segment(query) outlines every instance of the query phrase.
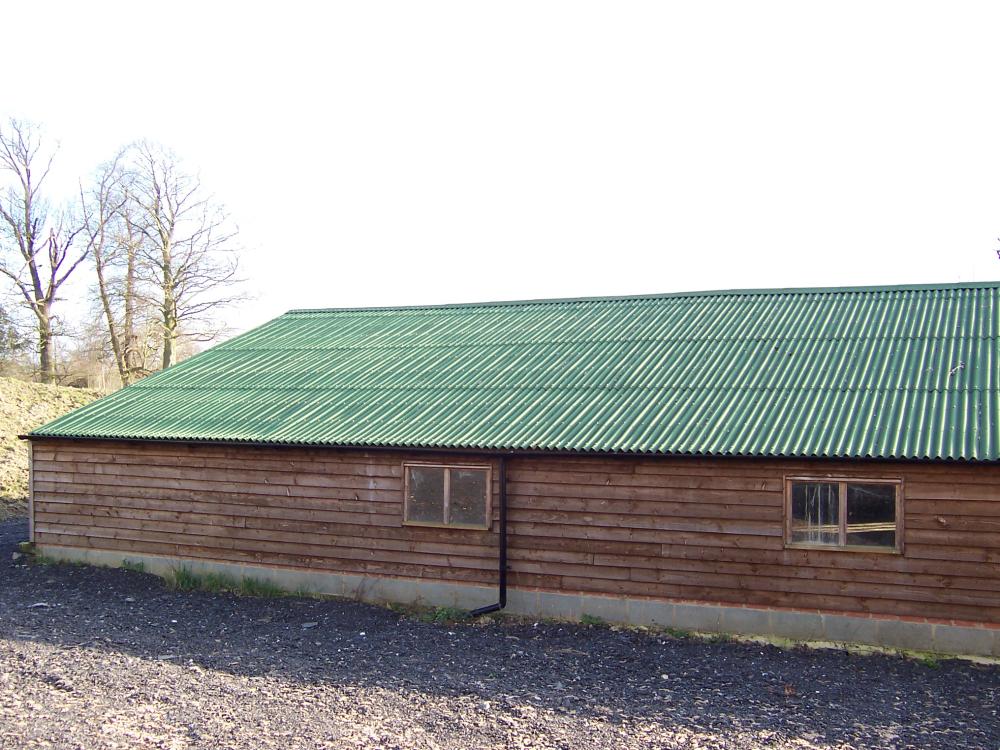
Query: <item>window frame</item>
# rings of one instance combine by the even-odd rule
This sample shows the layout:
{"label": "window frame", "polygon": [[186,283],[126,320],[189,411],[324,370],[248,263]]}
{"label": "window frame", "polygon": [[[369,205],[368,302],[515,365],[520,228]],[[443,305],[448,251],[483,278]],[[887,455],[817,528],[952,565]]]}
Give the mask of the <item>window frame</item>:
{"label": "window frame", "polygon": [[[784,477],[783,526],[783,539],[785,548],[818,551],[843,552],[902,555],[904,551],[904,482],[902,478],[842,476],[787,475]],[[895,545],[891,547],[846,544],[847,524],[847,484],[889,484],[895,486],[895,520],[896,524]],[[838,495],[839,531],[837,544],[828,544],[813,542],[792,542],[792,485],[797,482],[802,483],[825,483],[838,485]]]}
{"label": "window frame", "polygon": [[[437,462],[404,461],[402,465],[403,473],[403,502],[402,525],[407,526],[465,530],[491,530],[493,522],[492,506],[493,484],[493,468],[491,464],[456,464]],[[450,499],[451,470],[465,470],[486,471],[485,524],[470,524],[448,523]],[[410,502],[410,468],[440,468],[445,470],[444,477],[443,522],[411,520],[409,516]]]}

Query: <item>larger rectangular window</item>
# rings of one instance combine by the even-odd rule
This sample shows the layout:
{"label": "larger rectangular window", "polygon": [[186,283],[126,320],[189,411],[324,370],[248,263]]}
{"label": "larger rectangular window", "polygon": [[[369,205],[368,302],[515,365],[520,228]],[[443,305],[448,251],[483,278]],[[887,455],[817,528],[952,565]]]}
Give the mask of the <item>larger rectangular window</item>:
{"label": "larger rectangular window", "polygon": [[419,464],[404,464],[404,523],[410,524],[475,529],[488,529],[492,520],[490,502],[491,474],[490,467],[449,465]]}
{"label": "larger rectangular window", "polygon": [[899,552],[902,548],[901,520],[902,516],[901,482],[897,480],[873,479],[830,479],[788,478],[786,482],[786,516],[785,537],[787,546],[810,547],[825,547],[860,550]]}

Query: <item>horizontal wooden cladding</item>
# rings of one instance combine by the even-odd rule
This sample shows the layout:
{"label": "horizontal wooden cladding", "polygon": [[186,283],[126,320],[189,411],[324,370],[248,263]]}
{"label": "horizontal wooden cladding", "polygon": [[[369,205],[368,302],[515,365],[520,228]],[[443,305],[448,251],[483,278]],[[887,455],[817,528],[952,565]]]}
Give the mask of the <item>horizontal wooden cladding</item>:
{"label": "horizontal wooden cladding", "polygon": [[285,493],[286,488],[272,487],[269,492],[262,488],[256,492],[247,492],[241,487],[228,492],[209,490],[195,480],[176,483],[172,486],[156,485],[137,486],[124,479],[111,483],[68,482],[60,483],[37,479],[35,486],[36,499],[42,502],[81,495],[111,502],[125,496],[173,501],[208,502],[222,502],[246,506],[244,512],[253,506],[325,510],[333,511],[349,509],[356,503],[371,503],[371,512],[397,516],[402,503],[390,496],[353,490],[332,491],[320,493]]}
{"label": "horizontal wooden cladding", "polygon": [[175,478],[178,471],[193,470],[198,472],[201,481],[216,483],[259,483],[267,485],[283,485],[315,487],[331,487],[361,489],[392,488],[398,491],[401,487],[401,477],[385,472],[378,474],[357,474],[358,465],[338,464],[325,471],[312,466],[308,471],[296,471],[286,467],[282,470],[262,469],[254,465],[241,468],[193,467],[180,464],[151,466],[142,464],[69,462],[39,460],[35,462],[36,471],[41,475],[50,473],[55,476],[93,476],[96,481],[104,477],[149,478]]}
{"label": "horizontal wooden cladding", "polygon": [[389,454],[381,451],[374,452],[300,448],[288,449],[230,445],[205,445],[178,443],[83,441],[33,441],[33,447],[36,457],[43,460],[75,460],[99,463],[148,463],[155,456],[158,465],[168,465],[173,462],[188,466],[213,466],[220,462],[235,462],[242,465],[261,465],[271,461],[279,469],[283,466],[293,466],[297,469],[308,469],[318,466],[344,464],[376,467],[393,466],[399,462],[385,460]]}
{"label": "horizontal wooden cladding", "polygon": [[[230,561],[241,561],[421,578],[442,578],[489,583],[496,579],[497,537],[495,533],[401,527],[403,454],[245,448],[205,446],[200,449],[174,444],[96,444],[61,442],[36,444],[33,465],[36,501],[35,516],[39,541],[58,537],[60,544],[141,551],[145,543],[166,554]],[[554,576],[546,585],[558,585]]]}
{"label": "horizontal wooden cladding", "polygon": [[[578,457],[509,457],[510,584],[573,591],[1000,622],[1000,467],[932,464]],[[39,542],[152,554],[490,584],[496,581],[497,532],[402,526],[402,464],[405,459],[450,461],[450,457],[397,452],[48,441],[34,444],[35,523]],[[904,556],[785,548],[782,535],[784,477],[793,475],[903,479],[906,515]]]}
{"label": "horizontal wooden cladding", "polygon": [[[255,481],[253,476],[244,475],[238,479],[224,480],[202,478],[193,472],[175,468],[169,476],[149,476],[153,470],[148,470],[146,475],[138,472],[130,475],[126,472],[100,475],[40,470],[36,474],[36,481],[43,483],[62,483],[76,485],[104,485],[112,487],[127,487],[131,486],[160,487],[173,490],[194,490],[210,494],[214,492],[226,493],[233,492],[256,495],[273,495],[281,493],[289,497],[321,497],[330,496],[335,499],[346,491],[357,493],[380,489],[376,486],[364,487],[339,486],[332,477],[318,478],[302,477],[294,484],[286,484],[277,480]],[[401,488],[398,482],[384,489],[394,493],[397,498],[401,497]]]}
{"label": "horizontal wooden cladding", "polygon": [[640,474],[609,471],[604,473],[565,470],[522,468],[517,473],[518,480],[526,485],[525,491],[532,492],[531,485],[567,485],[573,488],[586,487],[603,488],[611,492],[649,489],[660,492],[666,489],[685,489],[715,491],[731,491],[735,490],[753,493],[765,492],[782,493],[781,478],[747,478],[736,476],[719,476],[706,471],[701,474]]}
{"label": "horizontal wooden cladding", "polygon": [[[573,459],[525,459],[511,461],[512,540],[516,548],[543,545],[559,529],[560,544],[582,549],[597,542],[619,548],[594,553],[594,571],[615,568],[629,571],[629,576],[596,574],[588,578],[563,576],[562,587],[603,593],[704,599],[711,601],[993,621],[1000,622],[1000,480],[1000,468],[986,467],[993,480],[983,478],[979,467],[911,464],[779,461]],[[905,498],[905,555],[883,555],[865,552],[785,549],[782,533],[784,477],[794,475],[903,479]]]}
{"label": "horizontal wooden cladding", "polygon": [[400,565],[415,564],[451,568],[494,569],[480,553],[482,548],[468,545],[421,544],[417,543],[392,544],[390,540],[327,536],[312,543],[304,541],[301,534],[268,529],[230,527],[224,535],[211,533],[214,527],[195,524],[118,518],[114,525],[79,524],[68,518],[43,514],[38,517],[37,532],[65,535],[85,535],[89,537],[117,538],[211,547],[222,553],[231,549],[267,554],[287,552],[292,544],[296,553],[316,559],[325,558],[336,560],[354,559],[393,563]]}
{"label": "horizontal wooden cladding", "polygon": [[605,486],[588,486],[552,483],[525,483],[514,481],[509,483],[508,490],[513,497],[563,499],[571,501],[593,499],[609,502],[660,502],[664,501],[726,504],[734,508],[741,506],[750,507],[781,508],[781,493],[709,488],[640,488]]}
{"label": "horizontal wooden cladding", "polygon": [[705,457],[635,457],[631,456],[591,457],[538,456],[534,457],[519,457],[513,460],[535,471],[584,472],[605,475],[650,475],[697,476],[767,480],[785,476],[842,477],[864,476],[874,478],[895,479],[905,475],[910,482],[924,480],[934,483],[948,482],[953,477],[961,483],[989,485],[1000,485],[1000,464],[833,460]]}
{"label": "horizontal wooden cladding", "polygon": [[652,516],[671,516],[681,518],[718,519],[730,521],[737,520],[752,520],[781,521],[781,507],[761,507],[736,503],[697,502],[692,500],[635,501],[631,500],[580,498],[559,498],[558,502],[552,502],[556,499],[534,495],[530,496],[511,496],[508,507],[516,510],[533,511],[548,507],[557,507],[559,512],[567,512],[587,516],[591,514],[606,514]]}

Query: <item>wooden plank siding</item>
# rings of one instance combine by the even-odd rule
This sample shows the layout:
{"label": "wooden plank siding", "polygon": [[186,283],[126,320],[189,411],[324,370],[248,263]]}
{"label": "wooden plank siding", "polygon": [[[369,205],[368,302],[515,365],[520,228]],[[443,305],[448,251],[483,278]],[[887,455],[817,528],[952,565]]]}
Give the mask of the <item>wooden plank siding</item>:
{"label": "wooden plank siding", "polygon": [[[932,463],[541,456],[508,458],[510,585],[514,587],[843,612],[1000,623],[1000,466]],[[194,445],[185,444],[38,440],[33,445],[34,528],[36,543],[341,572],[494,584],[497,576],[497,502],[491,531],[427,528],[402,525],[402,461],[448,461],[446,456],[398,452]],[[905,528],[903,554],[785,548],[783,537],[783,481],[791,475],[902,479]],[[462,457],[457,463],[492,463],[497,494],[497,460]]]}

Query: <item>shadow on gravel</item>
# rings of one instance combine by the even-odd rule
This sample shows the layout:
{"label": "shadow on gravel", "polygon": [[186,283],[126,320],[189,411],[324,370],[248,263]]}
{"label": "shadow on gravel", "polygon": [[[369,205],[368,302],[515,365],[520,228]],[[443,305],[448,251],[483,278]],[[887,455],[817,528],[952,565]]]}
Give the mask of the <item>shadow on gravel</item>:
{"label": "shadow on gravel", "polygon": [[663,722],[728,733],[739,731],[857,746],[1000,747],[1000,669],[956,661],[927,664],[902,658],[782,649],[735,643],[708,643],[605,628],[555,624],[430,625],[402,617],[386,609],[350,602],[285,598],[261,599],[167,591],[157,577],[124,571],[68,565],[28,565],[11,557],[28,532],[24,521],[0,524],[0,638],[51,644],[61,649],[86,648],[252,677],[264,675],[302,684],[350,685],[451,696],[474,696],[500,709],[523,705],[602,720]]}

